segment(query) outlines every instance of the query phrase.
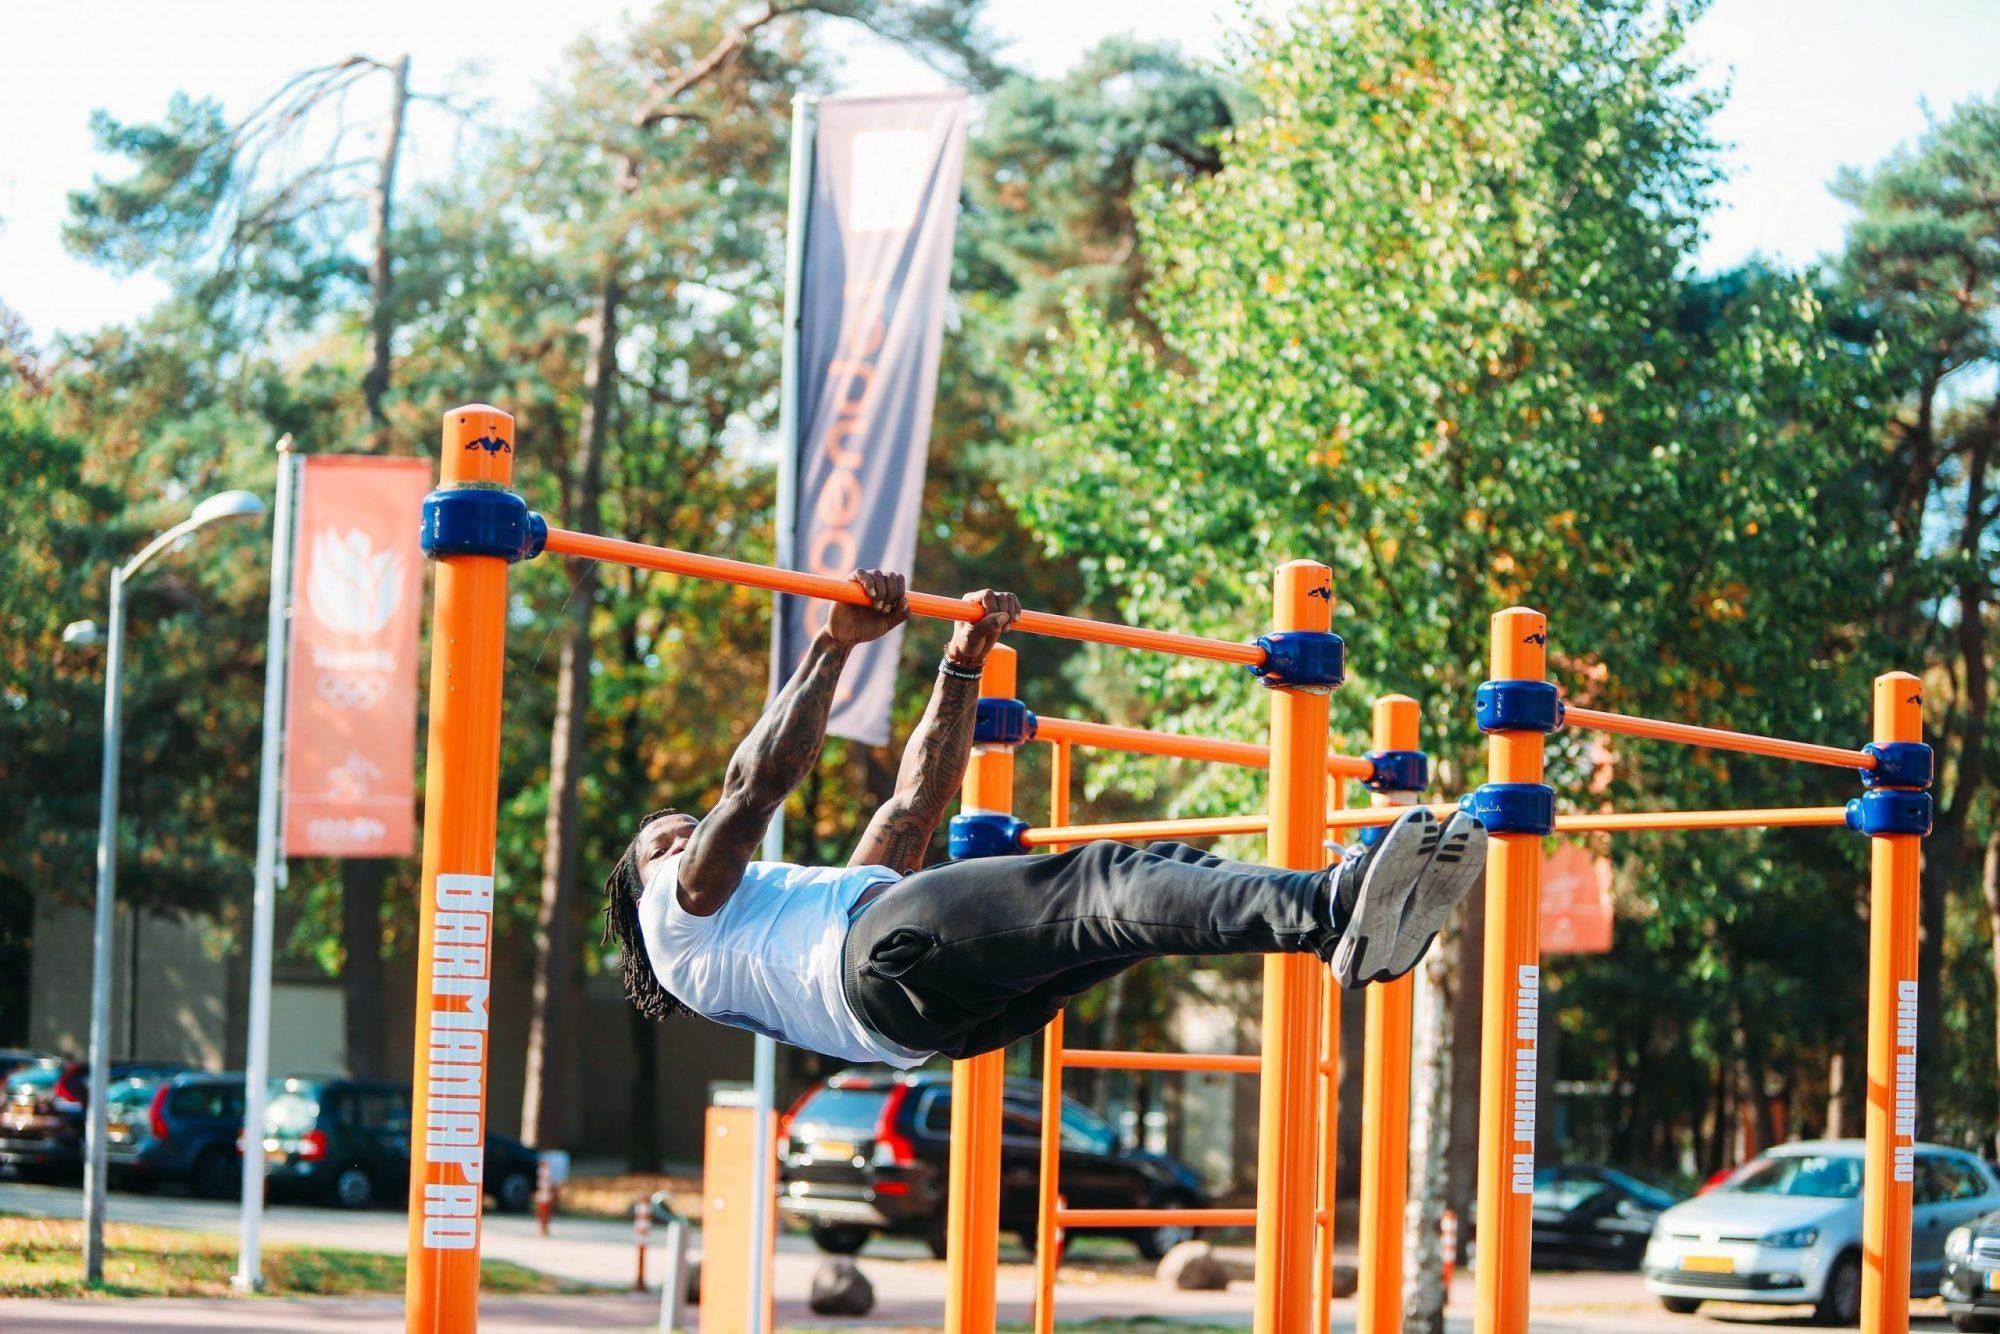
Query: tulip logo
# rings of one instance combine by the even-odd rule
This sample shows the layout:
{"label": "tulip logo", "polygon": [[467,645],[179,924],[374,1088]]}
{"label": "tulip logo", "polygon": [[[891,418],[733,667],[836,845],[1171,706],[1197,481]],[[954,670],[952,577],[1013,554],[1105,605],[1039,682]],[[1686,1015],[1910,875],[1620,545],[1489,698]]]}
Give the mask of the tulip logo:
{"label": "tulip logo", "polygon": [[406,568],[404,554],[393,548],[375,552],[370,534],[358,528],[342,533],[331,527],[321,528],[313,542],[307,592],[309,605],[316,619],[325,627],[338,633],[365,637],[377,634],[390,622],[400,603]]}

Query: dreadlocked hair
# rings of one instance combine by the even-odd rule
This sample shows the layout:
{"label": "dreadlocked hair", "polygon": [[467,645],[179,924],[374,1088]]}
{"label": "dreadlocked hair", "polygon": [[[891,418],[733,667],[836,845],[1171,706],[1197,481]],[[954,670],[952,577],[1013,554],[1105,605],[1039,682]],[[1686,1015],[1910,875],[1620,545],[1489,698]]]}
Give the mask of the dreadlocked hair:
{"label": "dreadlocked hair", "polygon": [[676,812],[670,808],[648,814],[640,821],[639,829],[605,880],[606,898],[602,943],[618,943],[624,995],[639,1012],[647,1018],[663,1020],[678,1014],[693,1014],[692,1010],[661,985],[650,963],[642,937],[637,907],[645,886],[638,869],[638,837],[649,823]]}

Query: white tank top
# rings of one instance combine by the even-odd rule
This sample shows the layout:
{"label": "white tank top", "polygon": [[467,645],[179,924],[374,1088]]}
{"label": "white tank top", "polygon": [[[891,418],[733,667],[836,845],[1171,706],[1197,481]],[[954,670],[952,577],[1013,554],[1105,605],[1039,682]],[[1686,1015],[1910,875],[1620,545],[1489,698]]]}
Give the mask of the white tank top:
{"label": "white tank top", "polygon": [[905,1069],[921,1064],[931,1053],[913,1052],[892,1044],[862,1023],[847,1004],[842,983],[843,949],[853,906],[869,886],[902,878],[888,867],[811,868],[776,862],[751,861],[736,890],[718,912],[706,917],[690,914],[680,904],[676,890],[682,853],[649,867],[639,909],[642,938],[658,982],[691,1009],[709,1019],[841,1059],[884,1062]]}

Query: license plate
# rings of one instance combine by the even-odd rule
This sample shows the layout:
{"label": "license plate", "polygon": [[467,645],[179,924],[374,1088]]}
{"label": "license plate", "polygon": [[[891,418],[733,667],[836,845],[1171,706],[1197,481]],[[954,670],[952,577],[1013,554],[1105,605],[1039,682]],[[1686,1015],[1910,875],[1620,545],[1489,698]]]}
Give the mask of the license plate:
{"label": "license plate", "polygon": [[277,1163],[283,1163],[288,1156],[286,1151],[281,1148],[270,1148],[266,1150],[266,1162]]}
{"label": "license plate", "polygon": [[131,1137],[131,1132],[127,1127],[113,1124],[107,1128],[107,1138],[113,1142],[127,1142]]}
{"label": "license plate", "polygon": [[813,1147],[813,1153],[815,1158],[828,1158],[851,1159],[855,1154],[855,1146],[852,1142],[834,1141],[817,1141]]}
{"label": "license plate", "polygon": [[1687,1272],[1711,1274],[1730,1274],[1734,1272],[1734,1261],[1732,1257],[1722,1256],[1689,1255],[1682,1258],[1680,1267]]}
{"label": "license plate", "polygon": [[2000,1291],[2000,1270],[1987,1270],[1984,1274],[1984,1286],[1987,1291]]}

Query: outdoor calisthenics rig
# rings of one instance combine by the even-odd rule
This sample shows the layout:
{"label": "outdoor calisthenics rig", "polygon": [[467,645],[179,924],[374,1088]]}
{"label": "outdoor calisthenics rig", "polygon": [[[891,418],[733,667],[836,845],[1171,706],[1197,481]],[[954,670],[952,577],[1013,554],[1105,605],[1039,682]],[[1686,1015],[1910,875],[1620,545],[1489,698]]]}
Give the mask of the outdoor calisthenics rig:
{"label": "outdoor calisthenics rig", "polygon": [[[1921,742],[1921,683],[1905,672],[1875,679],[1873,744],[1854,750],[1565,707],[1546,675],[1547,620],[1537,611],[1515,607],[1492,618],[1491,677],[1477,692],[1478,722],[1489,737],[1489,780],[1466,799],[1489,828],[1478,1189],[1477,1327],[1481,1334],[1524,1334],[1527,1312],[1539,991],[1538,917],[1543,837],[1555,832],[1845,825],[1871,837],[1871,886],[1862,1329],[1874,1334],[1908,1330],[1919,845],[1930,826],[1931,750]],[[476,1327],[491,924],[508,565],[546,551],[858,605],[867,597],[849,582],[549,528],[512,492],[513,418],[474,404],[445,414],[440,489],[424,502],[423,546],[437,563],[420,930],[407,1312],[412,1332]],[[1035,717],[1016,699],[1013,653],[996,649],[983,675],[980,727],[951,839],[953,855],[1011,855],[1093,839],[1265,833],[1272,865],[1311,870],[1328,864],[1328,831],[1389,823],[1427,782],[1413,701],[1393,696],[1376,703],[1375,750],[1363,758],[1329,755],[1327,694],[1343,676],[1328,567],[1295,561],[1274,571],[1273,632],[1247,644],[1028,611],[1017,630],[1244,665],[1272,687],[1269,747]],[[1262,1052],[1257,1058],[1064,1050],[1058,1020],[1046,1041],[1042,1240],[1060,1226],[1129,1228],[1183,1222],[1256,1226],[1255,1329],[1264,1334],[1325,1330],[1328,1317],[1338,991],[1312,955],[1265,956]],[[1258,1197],[1253,1211],[1105,1211],[1062,1208],[1054,1175],[1061,1069],[1089,1066],[1259,1074]],[[1542,770],[1545,738],[1562,725],[1858,769],[1865,791],[1843,808],[1559,815]],[[1401,1216],[1406,1174],[1411,978],[1367,988],[1359,1329],[1386,1332],[1400,1327]],[[949,1192],[947,1330],[983,1334],[995,1326],[1004,1053],[955,1063]],[[1077,744],[1269,768],[1267,815],[1098,825],[1068,824],[1069,749]],[[1031,828],[1012,814],[1014,750],[1034,737],[1055,746],[1049,827]],[[916,615],[970,622],[980,612],[960,599],[911,594]],[[1050,1329],[1054,1245],[1042,1244],[1037,1324]],[[1377,792],[1374,808],[1344,811],[1334,778],[1362,780]]]}

